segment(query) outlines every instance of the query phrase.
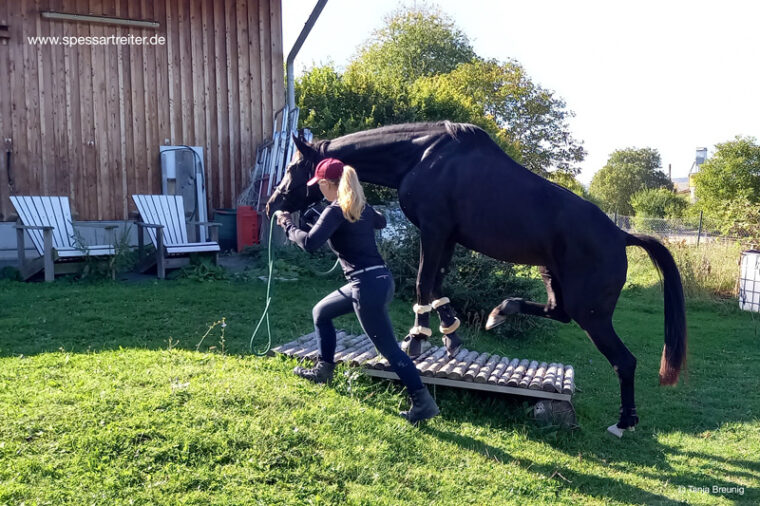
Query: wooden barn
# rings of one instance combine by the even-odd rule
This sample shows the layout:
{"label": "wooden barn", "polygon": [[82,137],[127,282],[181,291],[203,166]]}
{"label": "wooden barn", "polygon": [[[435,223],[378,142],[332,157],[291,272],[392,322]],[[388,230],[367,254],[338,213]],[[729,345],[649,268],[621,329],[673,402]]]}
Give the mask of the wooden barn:
{"label": "wooden barn", "polygon": [[13,195],[68,196],[79,220],[126,220],[135,209],[130,194],[161,194],[160,145],[203,146],[208,210],[234,206],[237,195],[247,186],[259,143],[272,136],[273,113],[284,105],[281,0],[0,0],[0,223],[16,219],[9,197]]}

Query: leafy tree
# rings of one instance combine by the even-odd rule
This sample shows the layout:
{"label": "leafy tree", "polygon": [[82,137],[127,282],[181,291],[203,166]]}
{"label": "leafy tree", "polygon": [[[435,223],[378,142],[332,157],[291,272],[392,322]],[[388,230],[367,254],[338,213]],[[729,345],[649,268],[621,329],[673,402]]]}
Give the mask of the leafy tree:
{"label": "leafy tree", "polygon": [[753,244],[753,248],[757,248],[758,243],[760,243],[760,205],[752,203],[747,200],[733,200],[727,204],[724,211],[721,216],[720,228],[723,233],[730,236],[740,238]]}
{"label": "leafy tree", "polygon": [[586,188],[570,173],[562,171],[554,171],[547,176],[547,179],[569,190],[582,198],[596,202],[593,199]]}
{"label": "leafy tree", "polygon": [[398,11],[386,19],[385,23],[359,50],[342,75],[332,65],[311,68],[297,80],[296,89],[301,115],[300,124],[312,129],[317,137],[332,137],[389,124],[418,121],[448,120],[473,123],[482,127],[514,158],[539,174],[546,175],[553,168],[572,173],[579,172],[577,165],[585,155],[583,147],[571,137],[566,121],[572,114],[561,99],[532,82],[517,62],[484,61],[475,54],[467,36],[457,28],[450,18],[438,10],[424,8]]}
{"label": "leafy tree", "polygon": [[599,201],[601,208],[608,212],[617,212],[621,214],[633,214],[634,210],[631,204],[631,197],[639,191],[652,188],[660,188],[673,189],[672,183],[665,174],[657,169],[661,164],[659,152],[651,148],[627,148],[613,152],[605,166],[594,175],[590,185],[589,191]]}
{"label": "leafy tree", "polygon": [[701,209],[709,220],[717,221],[722,232],[731,235],[759,237],[760,233],[760,221],[758,210],[760,206],[760,147],[755,138],[737,136],[734,140],[716,145],[716,153],[701,165],[700,171],[695,175],[697,201],[694,208]]}
{"label": "leafy tree", "polygon": [[484,128],[514,158],[536,173],[546,176],[551,168],[577,175],[580,170],[576,163],[582,161],[585,154],[584,148],[570,137],[567,121],[574,114],[567,110],[565,102],[534,83],[519,63],[476,60],[461,64],[451,72],[418,79],[412,88],[410,100],[412,106],[424,120],[452,119],[474,123]]}
{"label": "leafy tree", "polygon": [[638,192],[632,196],[630,202],[635,212],[636,216],[651,218],[680,218],[688,205],[687,201],[666,188],[649,188]]}
{"label": "leafy tree", "polygon": [[333,138],[357,131],[375,128],[389,122],[389,119],[400,115],[395,110],[398,104],[377,90],[374,82],[370,80],[360,83],[354,82],[350,83],[346,82],[345,76],[340,74],[331,64],[319,67],[314,67],[300,77],[296,83],[296,90],[301,111],[299,122],[302,126],[309,127],[318,138]]}
{"label": "leafy tree", "polygon": [[379,81],[396,89],[412,83],[419,77],[443,74],[453,71],[459,64],[472,61],[476,56],[468,37],[456,27],[453,21],[438,9],[424,7],[398,10],[386,17],[384,26],[374,32],[359,50],[358,55],[351,63],[346,71],[349,76],[356,73],[373,75]]}
{"label": "leafy tree", "polygon": [[695,193],[700,208],[710,214],[719,214],[730,201],[744,201],[754,204],[760,202],[760,146],[754,138],[748,137],[736,137],[733,141],[717,144],[715,154],[703,163],[699,171],[695,176],[696,187]]}

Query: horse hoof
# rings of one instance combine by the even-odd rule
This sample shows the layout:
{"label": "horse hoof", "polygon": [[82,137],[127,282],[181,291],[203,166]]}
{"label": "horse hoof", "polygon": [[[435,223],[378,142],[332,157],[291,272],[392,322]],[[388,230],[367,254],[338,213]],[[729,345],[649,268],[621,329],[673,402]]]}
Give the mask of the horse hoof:
{"label": "horse hoof", "polygon": [[639,418],[636,413],[636,408],[628,409],[621,408],[621,414],[618,422],[616,426],[622,430],[628,429],[629,430],[635,430],[635,426],[639,423]]}
{"label": "horse hoof", "polygon": [[500,313],[498,308],[494,308],[490,314],[486,323],[485,328],[487,331],[492,329],[499,325],[500,325],[506,321],[506,317]]}
{"label": "horse hoof", "polygon": [[619,438],[622,438],[625,429],[621,429],[617,427],[617,424],[613,424],[607,428],[608,431]]}
{"label": "horse hoof", "polygon": [[632,432],[636,431],[634,426],[623,428],[618,427],[618,424],[613,424],[607,428],[608,432],[612,433],[613,434],[619,438],[622,438],[625,431],[629,431]]}
{"label": "horse hoof", "polygon": [[449,358],[454,358],[459,352],[461,350],[462,342],[458,337],[454,336],[453,340],[447,334],[443,339],[446,348],[447,354]]}
{"label": "horse hoof", "polygon": [[415,359],[425,351],[431,347],[430,343],[426,339],[417,337],[418,336],[407,335],[401,343],[401,348],[410,358]]}
{"label": "horse hoof", "polygon": [[634,414],[625,416],[625,420],[621,419],[618,423],[610,426],[607,430],[619,438],[621,438],[626,430],[631,432],[635,431],[635,426],[638,422],[638,417]]}
{"label": "horse hoof", "polygon": [[511,298],[505,300],[498,306],[492,310],[486,323],[485,329],[490,330],[506,321],[506,315],[517,314],[521,312],[522,303],[525,301],[521,298]]}
{"label": "horse hoof", "polygon": [[524,299],[520,298],[512,298],[504,300],[500,306],[501,310],[501,313],[508,315],[511,314],[516,314],[520,312]]}

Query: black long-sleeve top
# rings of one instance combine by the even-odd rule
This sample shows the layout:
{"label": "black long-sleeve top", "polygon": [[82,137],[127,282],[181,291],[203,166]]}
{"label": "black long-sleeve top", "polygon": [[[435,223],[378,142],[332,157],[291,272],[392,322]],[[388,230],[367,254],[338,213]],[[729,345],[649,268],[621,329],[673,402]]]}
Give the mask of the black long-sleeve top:
{"label": "black long-sleeve top", "polygon": [[378,251],[375,239],[375,230],[384,228],[387,224],[384,215],[374,209],[367,203],[358,221],[350,223],[344,216],[342,211],[336,200],[324,209],[319,218],[309,232],[299,229],[289,219],[283,224],[287,237],[308,253],[314,251],[327,242],[332,251],[336,253],[340,261],[344,274],[360,269],[376,265],[385,263]]}

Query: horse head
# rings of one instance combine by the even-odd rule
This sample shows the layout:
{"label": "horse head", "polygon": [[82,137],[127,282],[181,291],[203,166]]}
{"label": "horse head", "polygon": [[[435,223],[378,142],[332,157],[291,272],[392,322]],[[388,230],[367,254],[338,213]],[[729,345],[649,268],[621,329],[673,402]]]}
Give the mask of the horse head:
{"label": "horse head", "polygon": [[273,213],[279,210],[291,212],[304,209],[310,205],[320,201],[323,197],[317,185],[307,186],[307,181],[313,176],[317,162],[321,159],[316,148],[304,139],[294,135],[293,137],[296,147],[296,151],[282,179],[266,204],[266,213],[269,218]]}

